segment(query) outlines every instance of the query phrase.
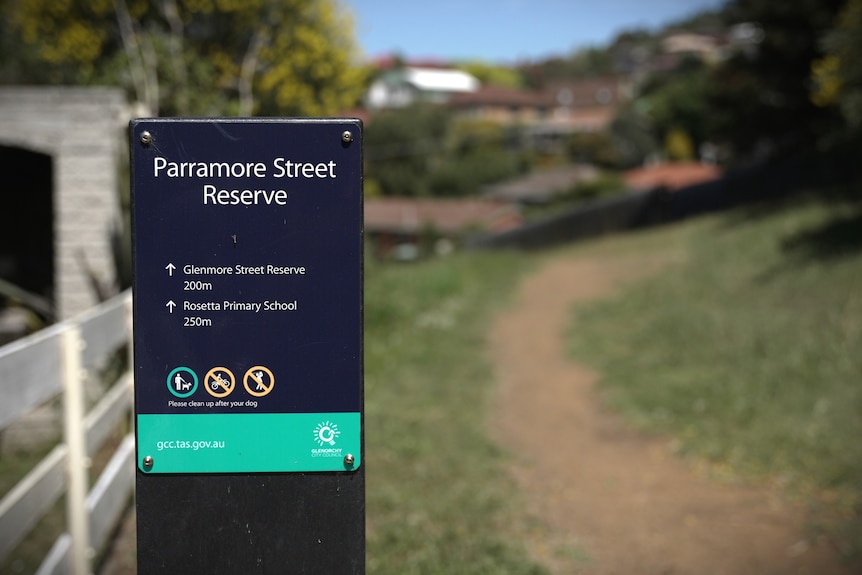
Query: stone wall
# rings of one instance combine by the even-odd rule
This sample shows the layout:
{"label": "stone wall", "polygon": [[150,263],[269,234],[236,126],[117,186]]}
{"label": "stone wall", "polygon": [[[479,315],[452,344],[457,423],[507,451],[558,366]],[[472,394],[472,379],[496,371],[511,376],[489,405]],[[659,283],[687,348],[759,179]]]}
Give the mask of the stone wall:
{"label": "stone wall", "polygon": [[[0,92],[0,143],[52,156],[54,180],[53,184],[55,255],[55,281],[54,290],[57,318],[65,319],[94,305],[98,298],[88,279],[86,267],[93,271],[101,282],[112,283],[115,275],[110,240],[111,228],[119,222],[118,181],[118,160],[125,151],[122,145],[125,126],[128,120],[128,107],[122,90],[110,88],[56,87],[1,87]],[[14,208],[14,202],[3,209]]]}

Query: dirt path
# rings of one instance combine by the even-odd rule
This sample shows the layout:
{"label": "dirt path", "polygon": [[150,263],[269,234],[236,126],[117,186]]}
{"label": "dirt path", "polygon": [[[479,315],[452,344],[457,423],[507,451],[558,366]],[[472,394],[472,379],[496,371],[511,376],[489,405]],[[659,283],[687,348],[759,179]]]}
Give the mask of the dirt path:
{"label": "dirt path", "polygon": [[512,471],[527,498],[537,525],[530,530],[529,543],[533,555],[558,574],[786,574],[807,573],[820,575],[849,573],[825,542],[812,540],[805,532],[803,512],[768,489],[721,484],[697,475],[688,465],[670,453],[668,440],[646,437],[623,424],[619,418],[602,407],[595,389],[596,373],[565,358],[562,340],[573,303],[606,296],[631,279],[659,270],[661,262],[652,262],[560,257],[545,266],[524,283],[516,305],[499,319],[492,335],[492,347],[501,385],[496,407],[495,432],[502,445],[516,455]]}

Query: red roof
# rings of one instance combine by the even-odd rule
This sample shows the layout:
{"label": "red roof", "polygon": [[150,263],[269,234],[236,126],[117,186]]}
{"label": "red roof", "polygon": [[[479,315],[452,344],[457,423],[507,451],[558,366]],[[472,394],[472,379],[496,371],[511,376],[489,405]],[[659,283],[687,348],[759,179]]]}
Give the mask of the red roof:
{"label": "red roof", "polygon": [[624,180],[630,188],[647,190],[662,187],[673,190],[715,180],[721,177],[722,172],[720,168],[714,165],[705,164],[694,162],[671,162],[630,170],[624,173]]}

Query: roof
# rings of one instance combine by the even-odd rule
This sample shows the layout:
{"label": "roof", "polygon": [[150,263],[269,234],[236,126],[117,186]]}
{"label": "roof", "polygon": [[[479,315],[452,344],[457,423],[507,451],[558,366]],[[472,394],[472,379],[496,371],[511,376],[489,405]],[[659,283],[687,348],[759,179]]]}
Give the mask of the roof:
{"label": "roof", "polygon": [[662,46],[665,52],[674,53],[714,53],[718,47],[718,40],[715,36],[702,34],[690,33],[677,33],[669,35],[662,40]]}
{"label": "roof", "polygon": [[521,216],[516,207],[508,203],[489,200],[461,199],[427,199],[385,197],[366,199],[364,205],[365,229],[370,232],[414,233],[430,226],[439,232],[448,233],[457,233],[475,227],[496,231],[502,231],[516,227],[521,224]]}
{"label": "roof", "polygon": [[643,167],[627,171],[623,176],[625,181],[628,186],[635,189],[648,190],[663,187],[673,191],[678,189],[715,180],[721,177],[723,171],[715,165],[693,162],[672,162]]}
{"label": "roof", "polygon": [[489,106],[524,107],[530,107],[543,108],[549,105],[548,99],[544,94],[523,90],[497,86],[484,86],[473,92],[457,94],[450,99],[448,105],[454,107]]}
{"label": "roof", "polygon": [[607,106],[617,106],[624,97],[623,86],[620,80],[615,77],[601,77],[551,83],[546,89],[547,97],[556,105],[571,108],[583,108]]}
{"label": "roof", "polygon": [[407,81],[421,89],[429,91],[464,92],[471,92],[477,90],[480,84],[476,78],[468,73],[460,70],[449,70],[425,68],[407,68],[405,71]]}

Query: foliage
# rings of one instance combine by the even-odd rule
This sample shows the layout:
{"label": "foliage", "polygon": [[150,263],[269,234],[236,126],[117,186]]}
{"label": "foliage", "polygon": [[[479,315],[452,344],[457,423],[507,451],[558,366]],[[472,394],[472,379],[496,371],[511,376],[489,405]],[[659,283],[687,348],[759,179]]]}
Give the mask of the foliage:
{"label": "foliage", "polygon": [[717,469],[733,475],[758,475],[778,479],[799,489],[831,490],[841,514],[857,526],[855,544],[862,553],[862,386],[862,301],[858,287],[862,284],[862,215],[857,205],[821,200],[729,214],[616,242],[615,250],[630,249],[628,257],[672,259],[676,264],[618,297],[577,310],[577,325],[568,334],[575,355],[601,369],[612,402],[641,427],[673,435],[681,451],[711,461]]}
{"label": "foliage", "polygon": [[4,0],[2,8],[10,30],[24,46],[23,59],[37,59],[47,72],[36,69],[31,77],[17,66],[14,81],[84,84],[105,83],[124,85],[155,114],[206,115],[231,112],[290,115],[312,115],[333,114],[355,103],[363,86],[363,70],[350,61],[355,50],[351,24],[336,0],[141,0]]}
{"label": "foliage", "polygon": [[431,194],[438,197],[445,196],[467,196],[477,194],[483,185],[512,177],[518,174],[518,164],[512,160],[512,154],[502,149],[475,149],[461,155],[453,155],[443,164],[437,167],[431,175],[429,183],[429,190]]}
{"label": "foliage", "polygon": [[572,193],[576,198],[580,199],[595,198],[618,194],[624,190],[626,185],[624,180],[618,172],[609,171],[607,172],[602,172],[594,179],[587,180],[579,183],[573,188]]}
{"label": "foliage", "polygon": [[814,106],[809,96],[811,63],[824,56],[819,39],[822,31],[830,28],[843,0],[802,0],[790,3],[780,3],[767,0],[733,0],[726,9],[727,24],[756,23],[762,30],[762,39],[753,51],[739,51],[718,67],[712,80],[708,101],[718,137],[732,145],[737,155],[747,154],[758,148],[778,151],[801,145],[809,145],[839,128],[837,116],[832,110]]}
{"label": "foliage", "polygon": [[694,147],[688,133],[680,129],[672,129],[667,134],[665,138],[665,152],[669,160],[674,161],[689,161],[695,158],[695,154]]}
{"label": "foliage", "polygon": [[376,181],[383,196],[429,196],[428,177],[433,167],[442,160],[449,118],[443,109],[422,105],[404,109],[394,109],[380,112],[366,128],[364,138],[366,169],[366,177]]}
{"label": "foliage", "polygon": [[550,219],[578,208],[589,201],[620,194],[625,191],[626,187],[625,181],[618,171],[600,171],[596,177],[582,180],[550,198],[547,202],[539,204],[531,204],[523,206],[523,214],[527,220],[536,222]]}
{"label": "foliage", "polygon": [[522,169],[523,163],[516,153],[510,150],[507,128],[495,123],[467,120],[453,120],[444,109],[430,106],[416,106],[403,110],[389,110],[379,113],[366,129],[365,144],[368,177],[383,195],[419,197],[428,196],[463,196],[475,194],[482,185],[516,175]]}
{"label": "foliage", "polygon": [[0,84],[14,84],[41,83],[47,81],[44,74],[44,66],[39,66],[38,55],[33,47],[25,44],[20,41],[15,27],[8,16],[10,12],[9,4],[15,0],[0,0],[0,17],[0,33]]}
{"label": "foliage", "polygon": [[568,57],[555,57],[537,62],[532,62],[518,66],[524,84],[534,89],[541,89],[556,81],[569,81],[573,79],[612,75],[615,71],[614,59],[611,51],[601,47],[587,47],[576,51]]}
{"label": "foliage", "polygon": [[[622,110],[612,128],[622,165],[633,165],[659,149],[655,142],[667,142],[670,134],[686,134],[695,152],[705,143],[720,144],[722,152],[738,162],[755,154],[778,155],[793,149],[836,144],[834,137],[845,129],[837,112],[838,99],[847,119],[854,109],[862,110],[862,99],[853,88],[842,89],[843,83],[860,86],[860,31],[858,0],[850,0],[836,22],[835,18],[844,0],[803,0],[791,3],[779,3],[768,0],[734,0],[718,12],[704,12],[655,32],[636,30],[621,33],[607,49],[614,57],[616,71],[623,73],[639,70],[660,50],[659,41],[664,34],[680,31],[699,32],[727,31],[731,25],[745,24],[755,32],[747,45],[733,46],[727,58],[712,66],[689,59],[671,71],[653,72],[638,87],[637,101]],[[812,103],[812,66],[815,91]]]}
{"label": "foliage", "polygon": [[625,75],[636,74],[650,58],[660,51],[660,41],[658,35],[641,28],[624,31],[618,35],[610,45],[609,50],[613,55],[615,72]]}
{"label": "foliage", "polygon": [[605,131],[601,132],[575,132],[568,138],[568,156],[577,163],[587,163],[606,168],[616,168],[621,166],[620,153],[610,132]]}
{"label": "foliage", "polygon": [[624,106],[617,114],[611,124],[610,131],[618,157],[619,167],[624,168],[629,168],[641,165],[644,161],[658,152],[660,148],[653,133],[651,122],[643,110],[642,102],[634,105]]}
{"label": "foliage", "polygon": [[453,119],[449,125],[447,136],[446,157],[431,175],[430,189],[434,196],[462,196],[475,194],[482,185],[512,177],[520,172],[516,153],[508,148],[508,129],[496,122],[461,119]]}
{"label": "foliage", "polygon": [[813,83],[811,99],[814,104],[823,107],[833,105],[839,101],[843,87],[843,81],[840,74],[841,63],[839,58],[833,54],[828,54],[812,63],[812,79]]}
{"label": "foliage", "polygon": [[683,133],[690,139],[689,146],[692,150],[681,155],[690,159],[698,147],[711,139],[713,130],[708,98],[713,88],[710,81],[710,68],[699,62],[691,61],[669,74],[653,79],[650,85],[644,88],[642,98],[655,138],[666,143],[666,151],[673,157],[679,154],[672,154],[667,145],[671,138],[679,138],[679,134]]}
{"label": "foliage", "polygon": [[523,83],[522,78],[518,72],[512,68],[505,66],[497,65],[482,61],[469,61],[457,65],[456,67],[470,74],[479,80],[482,85],[500,86],[511,88],[520,88]]}
{"label": "foliage", "polygon": [[431,573],[539,575],[545,571],[530,562],[521,540],[524,521],[516,489],[505,469],[506,457],[487,434],[493,375],[484,350],[490,315],[506,298],[528,261],[515,253],[461,255],[405,266],[384,266],[371,261],[366,273],[366,406],[368,554],[368,574],[414,575]]}
{"label": "foliage", "polygon": [[862,126],[862,56],[862,0],[849,0],[838,16],[834,28],[827,33],[822,41],[827,54],[812,64],[812,72],[815,88],[812,98],[815,104],[822,106],[838,104],[844,117],[853,129],[859,130]]}

